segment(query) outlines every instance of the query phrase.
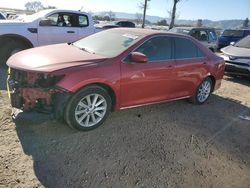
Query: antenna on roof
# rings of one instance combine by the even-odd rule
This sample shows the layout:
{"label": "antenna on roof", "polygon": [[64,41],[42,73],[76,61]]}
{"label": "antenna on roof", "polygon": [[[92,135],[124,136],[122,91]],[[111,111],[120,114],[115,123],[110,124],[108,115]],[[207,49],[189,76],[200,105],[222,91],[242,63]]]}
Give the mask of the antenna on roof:
{"label": "antenna on roof", "polygon": [[83,10],[83,6],[81,6],[81,8],[77,11],[81,12]]}

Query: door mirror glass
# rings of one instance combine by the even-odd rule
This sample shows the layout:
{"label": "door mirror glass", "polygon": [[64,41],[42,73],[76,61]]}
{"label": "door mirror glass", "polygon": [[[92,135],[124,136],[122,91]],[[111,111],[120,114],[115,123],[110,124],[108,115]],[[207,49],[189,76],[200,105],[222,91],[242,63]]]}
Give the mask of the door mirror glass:
{"label": "door mirror glass", "polygon": [[138,52],[132,52],[131,55],[131,62],[142,63],[147,63],[148,61],[148,59],[146,55],[142,53]]}

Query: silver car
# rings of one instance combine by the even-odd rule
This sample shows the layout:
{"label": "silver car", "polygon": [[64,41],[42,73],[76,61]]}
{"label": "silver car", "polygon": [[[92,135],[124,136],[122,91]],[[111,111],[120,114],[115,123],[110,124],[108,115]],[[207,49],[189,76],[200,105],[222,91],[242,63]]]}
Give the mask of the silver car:
{"label": "silver car", "polygon": [[221,49],[222,53],[220,56],[224,58],[226,65],[225,72],[231,75],[237,75],[246,76],[250,76],[250,35],[247,36],[236,43]]}
{"label": "silver car", "polygon": [[185,34],[190,35],[198,40],[204,45],[212,51],[215,52],[217,49],[217,36],[214,28],[202,27],[175,27],[168,31],[171,32]]}

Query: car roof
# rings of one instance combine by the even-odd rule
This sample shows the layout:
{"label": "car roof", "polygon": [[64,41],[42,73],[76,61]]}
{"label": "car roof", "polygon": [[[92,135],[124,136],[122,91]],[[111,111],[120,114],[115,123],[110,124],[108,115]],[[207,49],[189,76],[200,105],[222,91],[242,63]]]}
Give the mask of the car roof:
{"label": "car roof", "polygon": [[163,34],[171,36],[185,36],[183,37],[189,38],[189,36],[183,34],[171,32],[165,31],[155,30],[151,29],[135,28],[122,28],[118,27],[120,28],[114,28],[114,30],[118,30],[123,31],[131,32],[146,36],[154,35],[158,35]]}
{"label": "car roof", "polygon": [[213,30],[216,28],[208,27],[174,27],[174,28],[188,30],[196,29],[199,30]]}

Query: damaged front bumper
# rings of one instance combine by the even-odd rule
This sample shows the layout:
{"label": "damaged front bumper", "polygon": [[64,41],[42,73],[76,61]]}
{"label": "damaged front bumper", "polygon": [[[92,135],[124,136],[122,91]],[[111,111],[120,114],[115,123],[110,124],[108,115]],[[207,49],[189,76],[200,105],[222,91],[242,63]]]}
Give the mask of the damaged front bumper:
{"label": "damaged front bumper", "polygon": [[71,95],[71,93],[67,91],[62,88],[57,87],[56,84],[60,79],[61,77],[50,75],[44,75],[40,73],[34,73],[26,72],[18,70],[10,69],[9,67],[8,74],[7,85],[8,95],[11,101],[11,106],[26,111],[35,110],[41,112],[49,113],[53,113],[57,119],[63,116],[65,106],[66,106],[67,102]]}

